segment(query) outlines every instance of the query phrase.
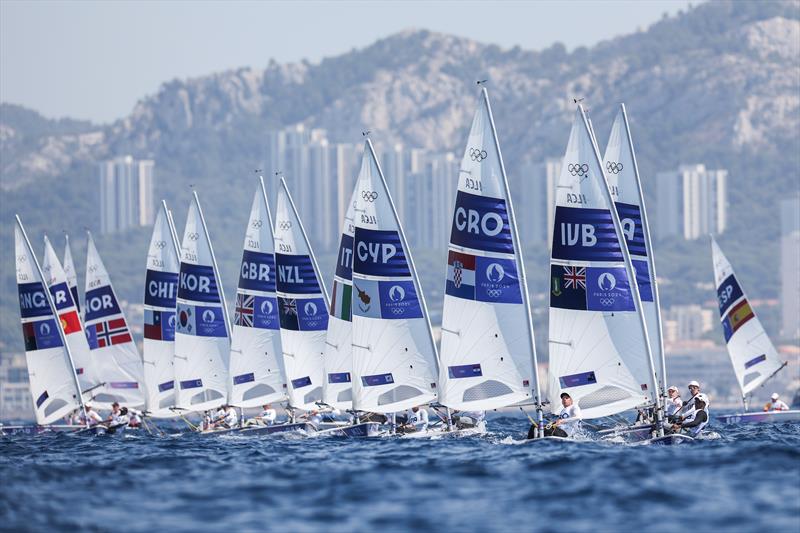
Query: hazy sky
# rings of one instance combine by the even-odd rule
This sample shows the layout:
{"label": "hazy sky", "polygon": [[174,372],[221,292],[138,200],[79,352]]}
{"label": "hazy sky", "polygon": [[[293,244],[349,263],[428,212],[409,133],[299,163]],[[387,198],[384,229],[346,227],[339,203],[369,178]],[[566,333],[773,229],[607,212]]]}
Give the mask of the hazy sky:
{"label": "hazy sky", "polygon": [[138,100],[157,91],[160,84],[175,78],[193,77],[242,66],[264,67],[272,57],[278,61],[317,60],[363,46],[402,29],[423,28],[455,34],[506,47],[518,45],[526,49],[542,49],[559,40],[571,49],[647,27],[668,11],[671,15],[691,3],[684,0],[536,2],[317,2],[201,2],[179,1],[172,2],[28,1],[0,0],[0,101],[26,105],[50,117],[70,117],[107,122],[127,115]]}

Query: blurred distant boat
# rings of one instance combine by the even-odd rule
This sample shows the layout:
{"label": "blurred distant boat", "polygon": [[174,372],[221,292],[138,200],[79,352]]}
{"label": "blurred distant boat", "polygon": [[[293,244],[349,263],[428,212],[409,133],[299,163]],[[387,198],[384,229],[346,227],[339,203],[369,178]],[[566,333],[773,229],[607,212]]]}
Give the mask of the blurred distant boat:
{"label": "blurred distant boat", "polygon": [[718,415],[718,419],[725,423],[787,422],[800,420],[800,410],[748,412],[747,395],[759,387],[785,367],[787,363],[780,360],[778,354],[751,306],[735,275],[733,268],[712,236],[711,241],[714,272],[723,333],[736,378],[741,390],[745,412],[728,415]]}

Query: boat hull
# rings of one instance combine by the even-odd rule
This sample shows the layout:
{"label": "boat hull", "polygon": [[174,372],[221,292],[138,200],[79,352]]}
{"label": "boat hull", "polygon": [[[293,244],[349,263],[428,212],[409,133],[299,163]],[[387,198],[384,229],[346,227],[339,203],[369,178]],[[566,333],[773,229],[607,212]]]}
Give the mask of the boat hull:
{"label": "boat hull", "polygon": [[295,432],[313,433],[317,430],[313,424],[306,422],[290,423],[259,426],[250,426],[242,428],[237,427],[235,428],[202,431],[198,433],[205,436],[218,435],[225,435],[234,434],[244,436],[256,436]]}
{"label": "boat hull", "polygon": [[325,429],[318,431],[317,435],[321,436],[326,435],[331,436],[351,438],[365,438],[378,437],[384,433],[381,429],[381,425],[376,422],[366,422],[362,423]]}
{"label": "boat hull", "polygon": [[725,424],[741,424],[764,423],[779,423],[796,422],[800,421],[800,410],[790,410],[786,411],[753,412],[747,413],[739,413],[727,415],[716,415],[716,419]]}

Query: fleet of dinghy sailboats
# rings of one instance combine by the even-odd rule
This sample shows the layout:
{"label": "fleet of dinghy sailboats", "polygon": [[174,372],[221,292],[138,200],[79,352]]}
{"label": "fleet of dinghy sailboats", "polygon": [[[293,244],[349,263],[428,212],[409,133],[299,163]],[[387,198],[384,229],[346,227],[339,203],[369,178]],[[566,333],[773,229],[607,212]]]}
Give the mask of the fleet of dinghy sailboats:
{"label": "fleet of dinghy sailboats", "polygon": [[[562,392],[568,392],[580,408],[584,419],[600,418],[644,406],[655,406],[657,431],[663,435],[660,422],[661,400],[638,285],[628,280],[636,280],[628,249],[623,240],[623,230],[603,169],[601,160],[584,109],[579,104],[557,186],[552,240],[549,333],[550,368],[549,377],[549,397],[556,400]],[[553,413],[557,412],[558,404],[552,401]]]}
{"label": "fleet of dinghy sailboats", "polygon": [[[66,307],[63,313],[58,312],[50,292],[45,287],[45,279],[18,215],[15,221],[15,254],[16,276],[20,306],[20,312],[30,387],[36,421],[39,426],[52,425],[75,410],[84,408],[78,378],[60,322],[77,320],[77,311]],[[5,426],[4,431],[14,429]]]}
{"label": "fleet of dinghy sailboats", "polygon": [[777,352],[756,315],[728,260],[712,236],[711,241],[712,257],[722,329],[730,358],[741,392],[745,412],[717,417],[724,423],[785,422],[800,420],[800,410],[757,412],[748,412],[747,395],[759,387],[785,367],[787,363],[781,361]]}
{"label": "fleet of dinghy sailboats", "polygon": [[176,317],[176,304],[180,256],[175,229],[166,202],[162,202],[154,226],[148,251],[145,280],[144,308],[143,373],[146,392],[146,410],[149,416],[156,418],[171,418],[177,415],[172,409],[175,405],[175,375],[174,364]]}
{"label": "fleet of dinghy sailboats", "polygon": [[490,107],[487,90],[483,87],[460,167],[448,254],[447,275],[443,312],[439,378],[439,402],[450,408],[469,411],[481,411],[527,402],[536,405],[540,429],[542,414],[535,344],[525,274],[508,184]]}

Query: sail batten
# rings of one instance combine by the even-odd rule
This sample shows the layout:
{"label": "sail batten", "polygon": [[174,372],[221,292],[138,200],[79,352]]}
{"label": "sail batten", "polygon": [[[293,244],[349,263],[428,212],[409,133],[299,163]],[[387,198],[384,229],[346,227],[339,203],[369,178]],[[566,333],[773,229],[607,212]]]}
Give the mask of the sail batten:
{"label": "sail batten", "polygon": [[263,180],[259,177],[259,184],[254,196],[244,240],[235,304],[230,360],[231,404],[240,407],[253,407],[286,399],[287,395],[285,374],[281,346],[276,287],[276,272],[274,256],[274,237],[270,211]]}
{"label": "sail batten", "polygon": [[460,167],[449,248],[443,313],[439,401],[446,406],[462,410],[491,409],[527,401],[534,393],[536,402],[540,401],[535,349],[526,280],[508,186],[486,88],[481,93]]}
{"label": "sail batten", "polygon": [[408,245],[375,154],[371,141],[367,138],[359,174],[354,227],[354,260],[352,273],[354,296],[352,324],[353,370],[353,409],[381,413],[390,413],[431,402],[437,398],[438,356],[432,334],[427,309]]}

